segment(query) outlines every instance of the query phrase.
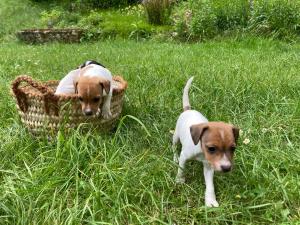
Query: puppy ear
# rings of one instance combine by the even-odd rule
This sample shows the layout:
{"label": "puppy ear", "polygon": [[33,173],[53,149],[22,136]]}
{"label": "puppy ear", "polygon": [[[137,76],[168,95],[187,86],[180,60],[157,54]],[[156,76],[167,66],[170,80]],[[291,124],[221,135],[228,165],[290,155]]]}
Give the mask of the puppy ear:
{"label": "puppy ear", "polygon": [[233,126],[233,133],[235,140],[236,143],[239,137],[239,130],[241,130],[237,127]]}
{"label": "puppy ear", "polygon": [[78,94],[78,90],[77,85],[78,87],[78,81],[77,80],[75,81],[74,82],[75,94]]}
{"label": "puppy ear", "polygon": [[104,90],[105,90],[106,94],[108,94],[110,90],[110,81],[108,80],[101,80],[100,82],[100,86],[101,84]]}
{"label": "puppy ear", "polygon": [[203,123],[201,124],[192,125],[190,128],[190,130],[191,136],[195,145],[197,145],[201,139],[205,131],[209,128],[207,123]]}

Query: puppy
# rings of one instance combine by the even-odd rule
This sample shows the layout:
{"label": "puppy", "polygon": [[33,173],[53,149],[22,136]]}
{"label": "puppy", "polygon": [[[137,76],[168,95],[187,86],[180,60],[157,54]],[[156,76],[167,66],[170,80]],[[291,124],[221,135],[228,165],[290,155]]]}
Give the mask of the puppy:
{"label": "puppy", "polygon": [[57,88],[55,93],[56,95],[69,94],[77,94],[79,100],[81,104],[83,114],[87,116],[96,115],[101,111],[99,108],[102,103],[102,97],[105,97],[102,108],[102,115],[107,120],[111,115],[110,107],[112,95],[112,77],[111,72],[100,64],[94,61],[87,61],[78,68],[78,69],[70,71],[60,82]]}
{"label": "puppy", "polygon": [[185,179],[183,171],[187,160],[197,160],[203,162],[204,168],[204,175],[206,187],[205,196],[205,204],[209,207],[218,207],[219,205],[216,199],[214,188],[213,179],[214,171],[228,172],[232,169],[234,152],[236,147],[239,134],[239,129],[232,125],[222,122],[210,122],[199,112],[195,110],[191,110],[188,94],[189,89],[193,80],[193,77],[188,80],[183,93],[183,108],[184,112],[180,115],[177,121],[175,131],[173,137],[173,145],[174,161],[178,163],[178,155],[176,151],[176,145],[179,140],[181,142],[182,148],[179,159],[179,165],[176,182],[180,183],[184,183]]}

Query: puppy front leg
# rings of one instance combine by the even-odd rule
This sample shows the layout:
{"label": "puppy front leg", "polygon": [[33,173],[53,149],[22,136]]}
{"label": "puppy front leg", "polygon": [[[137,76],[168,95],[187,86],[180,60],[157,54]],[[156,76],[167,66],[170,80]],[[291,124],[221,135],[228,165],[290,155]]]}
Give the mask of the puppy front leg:
{"label": "puppy front leg", "polygon": [[105,100],[102,107],[102,115],[104,119],[107,119],[112,116],[110,109],[111,105],[111,100],[112,96],[111,91],[105,98]]}
{"label": "puppy front leg", "polygon": [[184,154],[183,155],[183,151],[182,149],[179,160],[179,165],[177,174],[176,179],[176,183],[184,183],[185,181],[184,172],[185,164],[187,160]]}
{"label": "puppy front leg", "polygon": [[214,171],[208,164],[204,163],[204,175],[206,187],[205,194],[205,205],[208,207],[218,207],[219,205],[217,201],[216,202],[216,198],[215,194],[213,181]]}

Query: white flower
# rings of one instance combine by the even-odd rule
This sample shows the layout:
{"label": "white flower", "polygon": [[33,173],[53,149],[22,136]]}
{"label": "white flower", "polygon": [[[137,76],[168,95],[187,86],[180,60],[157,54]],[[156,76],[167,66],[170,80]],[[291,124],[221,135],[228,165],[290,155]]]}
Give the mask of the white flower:
{"label": "white flower", "polygon": [[241,197],[238,193],[235,197],[238,199],[241,199]]}
{"label": "white flower", "polygon": [[246,145],[250,143],[250,141],[247,137],[246,139],[244,139],[243,143]]}
{"label": "white flower", "polygon": [[269,130],[266,128],[262,128],[262,132],[265,133]]}
{"label": "white flower", "polygon": [[244,132],[241,128],[239,131],[240,136],[242,136]]}

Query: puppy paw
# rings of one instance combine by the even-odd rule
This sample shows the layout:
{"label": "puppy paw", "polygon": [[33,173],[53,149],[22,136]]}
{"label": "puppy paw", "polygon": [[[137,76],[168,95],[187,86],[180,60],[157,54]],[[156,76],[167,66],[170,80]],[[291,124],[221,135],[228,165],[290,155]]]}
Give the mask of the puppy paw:
{"label": "puppy paw", "polygon": [[185,183],[185,178],[183,177],[176,177],[176,178],[175,182],[179,184],[181,184]]}
{"label": "puppy paw", "polygon": [[112,115],[110,111],[108,111],[104,110],[103,112],[102,110],[102,117],[105,119],[110,119],[108,118],[112,117]]}
{"label": "puppy paw", "polygon": [[173,159],[174,163],[178,164],[179,160],[178,159],[178,155],[175,155],[174,153]]}
{"label": "puppy paw", "polygon": [[208,207],[219,207],[219,203],[217,202],[215,198],[206,198],[205,201],[205,205]]}

